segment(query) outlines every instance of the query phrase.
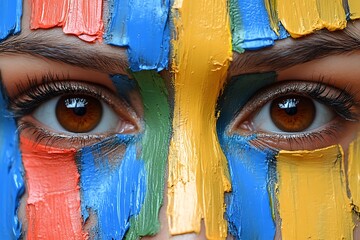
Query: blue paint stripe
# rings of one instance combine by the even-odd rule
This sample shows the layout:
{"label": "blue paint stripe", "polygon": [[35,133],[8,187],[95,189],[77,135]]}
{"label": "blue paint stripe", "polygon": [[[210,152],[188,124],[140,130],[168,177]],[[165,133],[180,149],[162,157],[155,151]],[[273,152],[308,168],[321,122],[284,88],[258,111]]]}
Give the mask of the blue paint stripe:
{"label": "blue paint stripe", "polygon": [[[21,234],[21,224],[17,216],[17,211],[20,199],[25,189],[23,177],[24,172],[22,164],[21,155],[19,148],[19,142],[16,123],[7,110],[7,101],[5,91],[0,91],[0,239],[19,239]],[[2,83],[0,79],[0,89]]]}
{"label": "blue paint stripe", "polygon": [[22,0],[0,0],[0,40],[4,40],[6,38],[10,35],[19,33],[20,31],[21,26],[22,6]]}
{"label": "blue paint stripe", "polygon": [[229,137],[225,134],[222,134],[222,147],[228,160],[229,168],[232,184],[232,192],[228,194],[226,200],[227,206],[226,215],[229,225],[229,232],[238,239],[274,239],[275,233],[275,223],[272,217],[272,210],[269,190],[271,187],[269,182],[274,182],[268,177],[274,175],[269,173],[269,165],[273,164],[271,160],[274,158],[274,154],[261,151],[250,145],[247,139],[237,135]]}
{"label": "blue paint stripe", "polygon": [[270,25],[269,16],[264,4],[264,0],[237,0],[238,6],[238,18],[241,18],[236,21],[232,21],[232,24],[239,24],[241,21],[242,27],[236,26],[232,26],[232,29],[237,29],[237,31],[241,31],[241,33],[233,32],[233,35],[238,37],[233,39],[233,43],[234,49],[242,49],[253,50],[273,45],[275,40],[281,39],[285,38],[289,36],[284,28],[279,24],[279,36],[273,31]]}
{"label": "blue paint stripe", "polygon": [[170,32],[168,18],[170,7],[169,0],[134,0],[130,1],[124,0],[112,0],[109,5],[110,14],[105,37],[105,41],[109,44],[128,47],[128,53],[131,71],[152,70],[156,70],[160,71],[168,67],[169,58]]}
{"label": "blue paint stripe", "polygon": [[[81,202],[82,214],[85,221],[89,216],[89,212],[96,214],[98,223],[95,229],[98,234],[99,239],[122,239],[130,226],[130,217],[139,213],[145,197],[146,189],[146,175],[144,161],[136,159],[137,154],[136,149],[136,142],[132,136],[118,135],[89,147],[83,148],[80,152],[80,170]],[[122,145],[126,148],[125,153],[122,153],[123,150]]]}
{"label": "blue paint stripe", "polygon": [[110,75],[110,77],[117,91],[118,95],[119,95],[122,97],[130,104],[131,98],[131,93],[132,95],[134,90],[135,91],[137,84],[135,80],[133,79],[129,79],[128,76],[119,74],[115,74],[117,75]]}

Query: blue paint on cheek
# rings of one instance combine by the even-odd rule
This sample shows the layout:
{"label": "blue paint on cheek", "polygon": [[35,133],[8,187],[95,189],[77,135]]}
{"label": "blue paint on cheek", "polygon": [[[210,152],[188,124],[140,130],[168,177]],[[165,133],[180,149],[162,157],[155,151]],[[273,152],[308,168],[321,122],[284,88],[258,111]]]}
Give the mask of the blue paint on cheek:
{"label": "blue paint on cheek", "polygon": [[269,167],[272,163],[273,153],[267,153],[259,150],[250,145],[247,139],[237,135],[229,137],[223,134],[221,144],[228,161],[232,184],[232,192],[228,194],[226,200],[227,204],[226,217],[228,221],[230,233],[238,239],[274,239],[275,233],[275,224],[272,215],[272,211],[270,199],[269,186],[271,181],[269,171]]}
{"label": "blue paint on cheek", "polygon": [[[7,101],[4,92],[0,91],[0,239],[19,239],[21,234],[21,224],[17,216],[17,212],[20,199],[25,189],[23,177],[24,172],[21,159],[21,154],[19,150],[19,141],[17,131],[17,127],[15,121],[7,110]],[[2,83],[0,79],[0,88]]]}
{"label": "blue paint on cheek", "polygon": [[130,225],[129,220],[131,216],[138,214],[143,203],[146,191],[146,177],[144,161],[136,159],[136,142],[132,136],[119,135],[92,146],[83,148],[80,152],[81,153],[80,164],[80,173],[81,199],[82,214],[85,221],[89,216],[89,214],[95,214],[97,220],[97,224],[94,228],[101,239],[122,239]]}
{"label": "blue paint on cheek", "polygon": [[169,0],[135,0],[131,1],[121,0],[111,0],[109,6],[109,21],[108,28],[105,35],[105,41],[109,44],[128,47],[128,51],[130,66],[132,71],[151,70],[156,70],[161,71],[168,66],[169,59],[170,31],[168,24],[168,16],[170,7]]}
{"label": "blue paint on cheek", "polygon": [[241,37],[235,37],[235,42],[232,44],[239,48],[253,50],[273,45],[275,40],[285,38],[289,36],[284,28],[280,24],[279,36],[271,29],[268,13],[266,9],[264,4],[264,0],[237,0],[239,11],[239,15],[235,17],[240,17],[239,21],[233,21],[238,24],[240,21],[243,26],[236,26],[232,28],[242,28],[240,33]]}
{"label": "blue paint on cheek", "polygon": [[10,35],[15,34],[20,32],[21,23],[22,9],[22,0],[0,0],[0,40],[2,40],[6,38]]}

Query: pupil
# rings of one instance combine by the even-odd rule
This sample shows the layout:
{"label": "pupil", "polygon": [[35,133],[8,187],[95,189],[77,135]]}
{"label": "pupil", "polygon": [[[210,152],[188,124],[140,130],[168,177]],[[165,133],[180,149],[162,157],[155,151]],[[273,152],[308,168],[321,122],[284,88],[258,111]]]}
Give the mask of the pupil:
{"label": "pupil", "polygon": [[290,99],[289,97],[288,99],[286,99],[281,103],[278,104],[278,106],[279,108],[284,110],[286,114],[290,115],[291,116],[296,115],[298,111],[297,106],[299,102],[299,100],[294,98]]}
{"label": "pupil", "polygon": [[73,113],[78,116],[83,116],[86,114],[87,110],[86,106],[88,103],[86,99],[84,98],[69,98],[65,100],[65,104],[66,108],[71,109],[72,109]]}

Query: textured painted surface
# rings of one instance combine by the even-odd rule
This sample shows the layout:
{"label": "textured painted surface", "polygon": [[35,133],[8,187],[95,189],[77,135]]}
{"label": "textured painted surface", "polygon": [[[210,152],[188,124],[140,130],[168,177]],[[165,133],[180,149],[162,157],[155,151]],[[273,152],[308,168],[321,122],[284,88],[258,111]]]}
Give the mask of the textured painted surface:
{"label": "textured painted surface", "polygon": [[[287,37],[285,30],[277,23],[277,29],[278,34],[271,28],[269,16],[264,4],[264,0],[230,0],[230,5],[229,3],[230,11],[232,35],[232,41],[233,49],[240,52],[244,49],[258,49],[263,47],[270,46],[274,44],[274,40],[281,39]],[[270,20],[275,21],[274,18]]]}
{"label": "textured painted surface", "polygon": [[224,192],[229,191],[230,187],[228,176],[227,162],[218,142],[215,125],[216,121],[215,107],[217,98],[225,80],[230,59],[232,55],[231,48],[230,28],[226,0],[213,2],[208,0],[195,1],[185,0],[174,2],[173,9],[176,38],[173,42],[173,63],[175,95],[173,127],[174,131],[170,145],[169,158],[168,196],[168,211],[170,230],[172,234],[200,231],[201,219],[203,219],[206,227],[206,235],[208,239],[218,239],[225,238],[227,234],[227,224],[224,218],[225,205],[224,200]]}
{"label": "textured painted surface", "polygon": [[135,80],[133,79],[129,79],[129,77],[125,75],[117,74],[115,75],[111,75],[110,77],[117,91],[118,95],[119,95],[123,98],[130,104],[132,95],[136,89],[137,85]]}
{"label": "textured painted surface", "polygon": [[356,0],[348,0],[347,3],[348,1],[350,15],[350,19],[352,19],[352,20],[360,18],[360,1]]}
{"label": "textured painted surface", "polygon": [[122,0],[111,0],[109,6],[109,24],[107,29],[105,38],[107,43],[118,46],[127,46],[131,71],[150,70],[154,69],[159,71],[168,67],[168,60],[170,40],[170,30],[168,24],[168,17],[170,5],[169,0],[136,0],[132,1]]}
{"label": "textured painted surface", "polygon": [[136,147],[134,137],[125,135],[118,135],[91,146],[83,148],[80,152],[81,188],[81,210],[85,222],[93,214],[97,220],[97,224],[91,229],[96,232],[99,239],[123,239],[124,236],[130,225],[130,217],[139,213],[142,204],[146,193],[146,174],[143,161],[137,159]]}
{"label": "textured painted surface", "polygon": [[299,37],[303,35],[309,34],[319,29],[326,28],[331,31],[342,29],[346,27],[346,22],[345,9],[344,11],[342,0],[336,0],[332,1],[326,0],[304,0],[300,1],[294,0],[278,0],[277,5],[278,15],[281,22],[285,28],[291,35],[293,37]]}
{"label": "textured painted surface", "polygon": [[24,191],[23,168],[21,160],[21,155],[19,149],[19,143],[17,131],[17,127],[15,121],[7,110],[7,99],[5,93],[2,88],[2,82],[0,79],[0,239],[18,239],[21,234],[21,225],[17,216],[17,212],[20,199]]}
{"label": "textured painted surface", "polygon": [[10,35],[16,34],[20,32],[21,27],[22,5],[22,0],[1,0],[0,3],[0,41],[6,38]]}
{"label": "textured painted surface", "polygon": [[163,196],[166,172],[166,167],[171,128],[170,121],[170,110],[167,97],[167,92],[164,81],[155,71],[143,71],[133,74],[139,86],[144,106],[144,127],[145,131],[142,137],[142,142],[141,157],[145,162],[145,167],[147,171],[147,192],[144,204],[139,215],[134,217],[131,222],[131,226],[127,236],[128,239],[136,239],[140,236],[151,235],[157,233],[161,227],[158,218],[159,210],[163,202]]}
{"label": "textured painted surface", "polygon": [[102,15],[102,7],[103,3],[102,0],[36,0],[31,0],[31,18],[30,23],[31,29],[45,28],[49,28],[62,25],[64,33],[77,35],[80,38],[85,41],[91,42],[102,39],[103,28]]}
{"label": "textured painted surface", "polygon": [[278,185],[278,191],[277,195],[279,203],[279,212],[281,220],[281,233],[283,239],[352,239],[354,225],[352,221],[352,217],[350,203],[346,193],[346,186],[344,169],[343,154],[340,146],[335,145],[327,148],[311,151],[280,151],[277,157]]}
{"label": "textured painted surface", "polygon": [[230,136],[224,133],[221,140],[222,147],[228,160],[229,168],[232,184],[232,191],[227,197],[227,204],[226,215],[229,225],[229,232],[238,239],[274,239],[275,233],[275,224],[272,215],[272,209],[269,190],[274,188],[274,184],[276,181],[274,154],[270,152],[264,152],[257,149],[250,145],[247,139],[238,135]]}
{"label": "textured painted surface", "polygon": [[348,152],[348,167],[347,171],[349,188],[351,195],[352,200],[354,205],[357,212],[360,212],[360,158],[360,135],[358,135],[357,139],[352,142],[349,147]]}
{"label": "textured painted surface", "polygon": [[27,192],[28,196],[26,206],[26,214],[28,221],[27,239],[86,239],[86,234],[82,232],[82,221],[80,209],[80,205],[79,174],[77,170],[75,159],[75,149],[59,149],[48,146],[36,145],[28,139],[20,138],[20,148],[22,152],[22,158],[26,175]]}

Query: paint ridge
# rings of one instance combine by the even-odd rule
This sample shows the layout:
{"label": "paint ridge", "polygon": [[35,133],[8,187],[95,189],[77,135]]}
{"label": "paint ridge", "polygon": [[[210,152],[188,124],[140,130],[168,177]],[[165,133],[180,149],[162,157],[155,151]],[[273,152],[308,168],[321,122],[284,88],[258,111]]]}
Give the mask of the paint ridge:
{"label": "paint ridge", "polygon": [[359,213],[360,211],[360,188],[359,184],[360,174],[360,160],[359,162],[360,156],[360,134],[358,134],[356,139],[349,145],[348,154],[348,167],[347,172],[349,188],[351,196],[352,201],[354,206],[354,210]]}

